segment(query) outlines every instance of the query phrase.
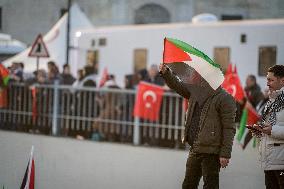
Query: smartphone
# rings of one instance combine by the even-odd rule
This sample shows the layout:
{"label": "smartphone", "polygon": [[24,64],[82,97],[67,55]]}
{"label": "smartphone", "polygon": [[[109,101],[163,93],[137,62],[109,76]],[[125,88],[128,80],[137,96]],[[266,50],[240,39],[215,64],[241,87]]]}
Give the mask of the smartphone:
{"label": "smartphone", "polygon": [[[251,125],[246,125],[247,128],[253,130],[254,131],[256,131],[261,132],[253,126]],[[261,127],[259,124],[258,127]]]}

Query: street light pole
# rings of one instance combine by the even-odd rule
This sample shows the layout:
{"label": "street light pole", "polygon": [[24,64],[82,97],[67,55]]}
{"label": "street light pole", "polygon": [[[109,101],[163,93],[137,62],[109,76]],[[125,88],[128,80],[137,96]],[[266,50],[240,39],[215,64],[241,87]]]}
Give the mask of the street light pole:
{"label": "street light pole", "polygon": [[67,25],[66,41],[66,64],[69,64],[69,56],[70,40],[70,23],[71,13],[70,9],[71,5],[71,0],[68,0],[68,7],[67,11],[68,10]]}

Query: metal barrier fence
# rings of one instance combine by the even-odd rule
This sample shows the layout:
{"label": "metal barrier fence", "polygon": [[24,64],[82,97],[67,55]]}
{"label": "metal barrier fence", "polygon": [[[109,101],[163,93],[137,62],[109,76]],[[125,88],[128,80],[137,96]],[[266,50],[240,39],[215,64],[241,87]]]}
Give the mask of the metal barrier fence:
{"label": "metal barrier fence", "polygon": [[[74,137],[79,135],[91,140],[100,141],[127,142],[129,143],[168,147],[183,147],[180,141],[184,131],[183,127],[184,121],[183,99],[175,93],[168,92],[164,94],[158,120],[154,122],[133,118],[133,111],[135,100],[135,90],[115,89],[77,88],[73,88],[69,86],[55,85],[37,85],[32,87],[24,84],[10,84],[6,90],[7,96],[4,95],[6,102],[2,103],[0,110],[0,128],[3,129],[13,130]],[[3,90],[1,92],[3,99]]]}

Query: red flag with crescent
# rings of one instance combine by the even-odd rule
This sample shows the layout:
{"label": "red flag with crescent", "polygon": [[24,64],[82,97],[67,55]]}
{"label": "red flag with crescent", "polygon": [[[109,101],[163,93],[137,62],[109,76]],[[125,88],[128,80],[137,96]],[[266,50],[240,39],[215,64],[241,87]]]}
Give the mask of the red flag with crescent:
{"label": "red flag with crescent", "polygon": [[144,82],[140,82],[138,86],[138,87],[134,109],[134,116],[152,121],[155,121],[159,119],[159,114],[164,90],[162,87],[148,83]]}
{"label": "red flag with crescent", "polygon": [[245,93],[241,85],[241,84],[235,65],[234,67],[230,64],[227,71],[226,70],[225,78],[224,83],[223,81],[222,87],[238,101],[240,102],[245,97]]}
{"label": "red flag with crescent", "polygon": [[36,119],[38,114],[37,105],[37,92],[38,92],[36,88],[34,87],[31,88],[32,100],[32,120],[34,125],[36,123]]}

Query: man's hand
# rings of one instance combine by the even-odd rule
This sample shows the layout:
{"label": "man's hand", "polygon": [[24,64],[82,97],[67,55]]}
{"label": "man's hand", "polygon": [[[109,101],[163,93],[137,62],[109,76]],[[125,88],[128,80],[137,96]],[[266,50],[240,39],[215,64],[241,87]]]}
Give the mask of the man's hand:
{"label": "man's hand", "polygon": [[261,130],[262,132],[268,135],[271,135],[272,127],[271,125],[267,124],[265,124],[263,128]]}
{"label": "man's hand", "polygon": [[259,124],[255,124],[251,126],[254,128],[252,129],[255,129],[259,131],[262,131],[262,126],[258,125]]}
{"label": "man's hand", "polygon": [[163,63],[162,62],[159,66],[159,69],[160,73],[164,73],[166,70],[166,65]]}
{"label": "man's hand", "polygon": [[221,157],[219,158],[220,162],[221,168],[226,168],[227,167],[229,163],[229,160],[230,159]]}
{"label": "man's hand", "polygon": [[260,138],[262,135],[262,130],[261,132],[262,127],[260,125],[256,124],[255,124],[251,126],[247,126],[247,127],[252,134],[252,136],[254,136]]}
{"label": "man's hand", "polygon": [[185,137],[183,136],[181,140],[182,144],[185,144],[186,140],[185,142]]}

